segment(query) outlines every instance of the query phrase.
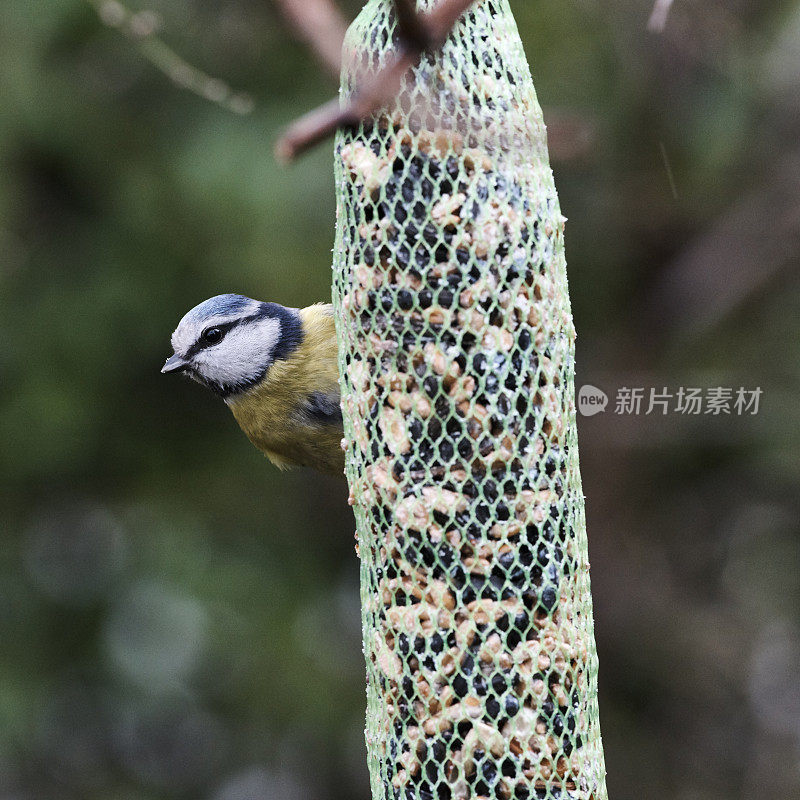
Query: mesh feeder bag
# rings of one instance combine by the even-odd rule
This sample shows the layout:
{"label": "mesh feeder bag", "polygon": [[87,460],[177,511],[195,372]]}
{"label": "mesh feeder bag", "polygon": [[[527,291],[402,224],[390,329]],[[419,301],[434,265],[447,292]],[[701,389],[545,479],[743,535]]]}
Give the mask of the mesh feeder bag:
{"label": "mesh feeder bag", "polygon": [[[367,743],[374,800],[560,799],[607,800],[597,704],[597,668],[574,406],[574,331],[569,302],[563,242],[564,225],[548,161],[545,130],[523,49],[507,0],[479,0],[458,23],[442,51],[426,57],[406,78],[396,103],[336,140],[338,206],[334,285],[349,480],[360,545],[364,645],[367,664]],[[361,81],[380,70],[397,46],[392,0],[369,0],[346,37],[342,95],[345,101]]]}

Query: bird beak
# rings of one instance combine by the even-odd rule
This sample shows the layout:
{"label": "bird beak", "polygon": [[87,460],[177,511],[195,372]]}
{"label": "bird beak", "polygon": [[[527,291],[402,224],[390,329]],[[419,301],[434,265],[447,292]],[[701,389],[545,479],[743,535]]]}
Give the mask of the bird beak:
{"label": "bird beak", "polygon": [[161,373],[172,373],[184,370],[188,367],[188,362],[183,358],[177,354],[173,354],[166,362],[161,370]]}

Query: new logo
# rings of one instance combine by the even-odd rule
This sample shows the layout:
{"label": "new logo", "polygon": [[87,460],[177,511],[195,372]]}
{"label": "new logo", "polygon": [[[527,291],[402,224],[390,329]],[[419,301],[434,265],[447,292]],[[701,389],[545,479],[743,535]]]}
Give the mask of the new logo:
{"label": "new logo", "polygon": [[608,403],[608,396],[600,389],[588,384],[581,387],[578,394],[578,410],[583,416],[590,417],[605,411]]}

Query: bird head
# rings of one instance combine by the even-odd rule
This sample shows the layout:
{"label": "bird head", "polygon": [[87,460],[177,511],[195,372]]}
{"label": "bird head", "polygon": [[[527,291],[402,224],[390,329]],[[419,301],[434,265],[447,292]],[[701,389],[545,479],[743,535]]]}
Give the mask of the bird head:
{"label": "bird head", "polygon": [[165,363],[161,373],[183,373],[208,387],[224,398],[243,392],[262,381],[276,359],[287,359],[301,342],[303,337],[302,326],[298,312],[274,303],[261,302],[239,295],[227,294],[210,298],[189,311],[181,320],[171,338],[174,353]]}

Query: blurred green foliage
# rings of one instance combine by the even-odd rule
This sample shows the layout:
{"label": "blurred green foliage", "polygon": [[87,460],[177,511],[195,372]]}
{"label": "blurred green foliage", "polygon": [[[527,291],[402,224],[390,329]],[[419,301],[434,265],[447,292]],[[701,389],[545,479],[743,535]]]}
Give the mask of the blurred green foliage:
{"label": "blurred green foliage", "polygon": [[[157,0],[149,5],[163,20],[163,38],[191,63],[255,98],[254,113],[239,117],[178,88],[145,61],[136,42],[103,25],[90,5],[80,0],[6,0],[0,8],[0,465],[3,530],[0,578],[0,798],[174,799],[367,798],[363,732],[363,677],[353,527],[343,483],[302,472],[278,473],[248,444],[218,400],[196,386],[159,375],[171,330],[186,310],[212,294],[233,291],[297,306],[329,298],[334,211],[331,147],[323,146],[287,170],[275,164],[271,147],[284,124],[336,91],[268,3]],[[765,395],[757,418],[600,417],[580,421],[601,666],[601,713],[612,797],[714,800],[800,794],[800,539],[798,535],[800,397],[800,204],[800,3],[784,0],[675,3],[664,34],[647,33],[648,3],[518,0],[515,9],[551,134],[556,176],[568,225],[568,258],[579,341],[579,380],[615,392],[620,386],[762,386]]]}

